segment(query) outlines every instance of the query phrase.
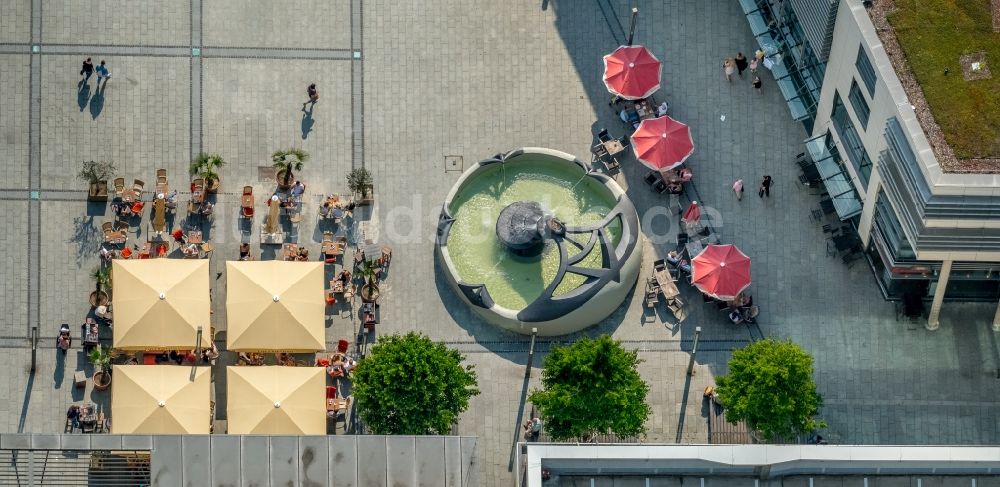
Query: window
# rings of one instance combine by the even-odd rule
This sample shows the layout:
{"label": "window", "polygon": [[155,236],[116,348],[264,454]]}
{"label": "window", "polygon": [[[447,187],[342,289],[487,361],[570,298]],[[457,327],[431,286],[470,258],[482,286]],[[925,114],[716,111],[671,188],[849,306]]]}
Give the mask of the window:
{"label": "window", "polygon": [[850,89],[849,97],[855,112],[855,114],[865,130],[867,129],[868,122],[870,114],[870,109],[864,97],[861,92],[856,80],[852,80],[852,85]]}
{"label": "window", "polygon": [[859,46],[859,49],[856,61],[856,66],[863,82],[866,86],[869,96],[874,96],[876,79],[877,79],[875,71],[868,56],[864,50],[864,46]]}
{"label": "window", "polygon": [[898,261],[915,260],[916,256],[905,234],[895,213],[887,200],[884,192],[880,190],[876,201],[875,222],[875,226],[879,230],[894,261]]}
{"label": "window", "polygon": [[839,136],[848,158],[862,182],[863,187],[867,188],[872,168],[872,164],[865,148],[843,103],[839,93],[835,92],[834,104],[831,119],[834,127]]}

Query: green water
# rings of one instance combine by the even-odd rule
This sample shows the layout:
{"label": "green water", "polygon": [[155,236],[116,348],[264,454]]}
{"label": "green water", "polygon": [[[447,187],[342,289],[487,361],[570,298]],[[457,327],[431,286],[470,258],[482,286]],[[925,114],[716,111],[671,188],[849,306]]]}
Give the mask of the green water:
{"label": "green water", "polygon": [[[616,203],[611,191],[591,178],[584,178],[584,171],[574,164],[548,161],[520,160],[489,166],[468,180],[452,201],[450,209],[455,220],[448,238],[448,247],[451,258],[461,280],[468,283],[484,283],[496,304],[512,310],[520,310],[536,299],[554,279],[559,266],[558,246],[548,240],[540,257],[524,258],[508,252],[496,238],[495,229],[496,221],[502,209],[515,201],[538,201],[547,212],[569,225],[581,225],[600,221]],[[583,283],[586,278],[577,274],[568,273],[553,294],[558,295],[571,291]],[[602,267],[600,245],[596,246],[578,266],[593,268]],[[617,220],[607,227],[614,243],[618,243],[621,233],[621,224]],[[571,244],[566,244],[570,256],[580,251]]]}

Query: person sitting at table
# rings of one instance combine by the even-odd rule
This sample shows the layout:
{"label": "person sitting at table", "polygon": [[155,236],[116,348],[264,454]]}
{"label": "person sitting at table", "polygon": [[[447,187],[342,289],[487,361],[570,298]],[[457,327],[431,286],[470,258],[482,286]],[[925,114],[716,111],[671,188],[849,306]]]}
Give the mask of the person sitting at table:
{"label": "person sitting at table", "polygon": [[330,218],[333,207],[329,200],[323,202],[319,210],[321,218]]}
{"label": "person sitting at table", "polygon": [[681,194],[683,191],[683,185],[679,182],[672,182],[667,184],[667,191],[671,194]]}
{"label": "person sitting at table", "polygon": [[199,208],[198,212],[204,216],[211,216],[214,212],[214,205],[208,201],[204,201]]}
{"label": "person sitting at table", "polygon": [[190,243],[192,244],[188,244],[183,248],[182,252],[187,255],[197,255],[199,251],[199,247],[198,244]]}
{"label": "person sitting at table", "polygon": [[180,228],[176,228],[171,234],[171,235],[174,240],[178,245],[182,245],[186,243],[186,238],[184,232]]}
{"label": "person sitting at table", "polygon": [[296,199],[300,199],[306,190],[306,186],[300,181],[296,180],[290,191],[291,195]]}
{"label": "person sitting at table", "polygon": [[656,108],[657,117],[661,117],[667,114],[669,107],[668,102],[664,101]]}
{"label": "person sitting at table", "polygon": [[210,347],[203,349],[202,354],[202,361],[209,364],[214,365],[216,361],[220,355],[214,342],[212,342]]}
{"label": "person sitting at table", "polygon": [[185,354],[181,354],[174,350],[171,350],[168,355],[169,360],[173,361],[178,365],[182,365],[185,359]]}
{"label": "person sitting at table", "polygon": [[309,260],[309,256],[308,249],[304,248],[300,248],[296,257],[296,261],[307,261]]}
{"label": "person sitting at table", "polygon": [[680,169],[678,174],[681,182],[688,182],[693,178],[693,173],[688,167]]}
{"label": "person sitting at table", "polygon": [[125,218],[132,215],[131,205],[124,203],[114,203],[113,206],[113,210],[116,215],[121,218]]}
{"label": "person sitting at table", "polygon": [[114,257],[114,252],[106,247],[102,246],[100,249],[100,257],[105,263],[109,263]]}
{"label": "person sitting at table", "polygon": [[742,315],[739,310],[732,310],[729,314],[729,318],[733,324],[740,324],[744,321],[744,317]]}
{"label": "person sitting at table", "polygon": [[250,247],[249,243],[241,243],[239,250],[239,260],[244,261],[250,260]]}
{"label": "person sitting at table", "polygon": [[620,112],[620,119],[624,122],[633,126],[637,128],[640,121],[640,118],[638,112],[634,110],[625,109]]}
{"label": "person sitting at table", "polygon": [[109,325],[111,324],[112,316],[110,308],[106,305],[101,305],[95,308],[95,316],[98,322],[102,324]]}
{"label": "person sitting at table", "polygon": [[337,275],[337,279],[341,281],[345,286],[351,282],[352,276],[351,272],[347,269],[345,269]]}
{"label": "person sitting at table", "polygon": [[71,427],[74,429],[79,427],[80,409],[79,405],[71,405],[68,409],[66,414],[67,420],[71,423]]}
{"label": "person sitting at table", "polygon": [[356,361],[352,358],[348,356],[345,356],[343,363],[344,376],[350,376],[351,372],[357,365]]}
{"label": "person sitting at table", "polygon": [[165,203],[166,208],[177,208],[177,204],[178,190],[174,189],[166,196]]}

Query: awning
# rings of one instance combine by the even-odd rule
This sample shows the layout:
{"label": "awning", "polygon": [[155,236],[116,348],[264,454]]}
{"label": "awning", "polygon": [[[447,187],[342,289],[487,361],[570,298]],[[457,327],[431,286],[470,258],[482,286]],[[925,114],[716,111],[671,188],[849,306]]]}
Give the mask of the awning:
{"label": "awning", "polygon": [[192,349],[196,347],[199,327],[203,330],[200,347],[210,347],[210,317],[209,260],[200,260],[159,258],[140,260],[117,259],[112,262],[113,289],[114,293],[113,348],[129,350],[161,350]]}
{"label": "awning", "polygon": [[829,151],[826,145],[827,133],[819,136],[806,140],[805,145],[820,175],[840,220],[846,220],[861,213],[862,205],[852,184],[837,156]]}
{"label": "awning", "polygon": [[326,370],[320,367],[242,366],[231,366],[227,368],[228,406],[228,434],[246,434],[325,435],[327,414],[326,407]]}
{"label": "awning", "polygon": [[283,352],[313,352],[325,349],[325,300],[323,263],[319,261],[305,262],[273,261],[227,261],[227,348],[232,351]]}
{"label": "awning", "polygon": [[114,434],[209,434],[211,422],[210,401],[210,368],[166,365],[117,365],[113,367],[112,398],[112,429]]}

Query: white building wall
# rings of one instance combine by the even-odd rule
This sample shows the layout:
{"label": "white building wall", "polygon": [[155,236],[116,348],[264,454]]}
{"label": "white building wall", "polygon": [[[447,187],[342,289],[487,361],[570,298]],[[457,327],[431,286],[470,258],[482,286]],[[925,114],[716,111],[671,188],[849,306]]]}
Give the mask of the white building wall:
{"label": "white building wall", "polygon": [[[859,227],[862,239],[867,244],[870,238],[874,207],[881,182],[877,170],[879,154],[887,145],[883,135],[887,120],[894,116],[904,129],[908,143],[933,194],[958,195],[1000,196],[1000,174],[960,174],[943,172],[921,127],[915,113],[866,10],[860,0],[840,0],[834,34],[812,135],[816,136],[831,132],[848,172],[864,204]],[[867,188],[863,186],[831,121],[835,91],[839,94],[873,164],[871,177]],[[1000,261],[1000,252],[936,252],[932,254],[915,248],[919,260]],[[855,65],[859,46],[863,47],[876,73],[875,95],[870,96]],[[850,86],[855,78],[869,106],[870,115],[867,127],[861,124],[849,99]],[[924,222],[929,226],[945,228],[998,228],[1000,220],[938,220]],[[901,209],[893,206],[898,215]]]}

